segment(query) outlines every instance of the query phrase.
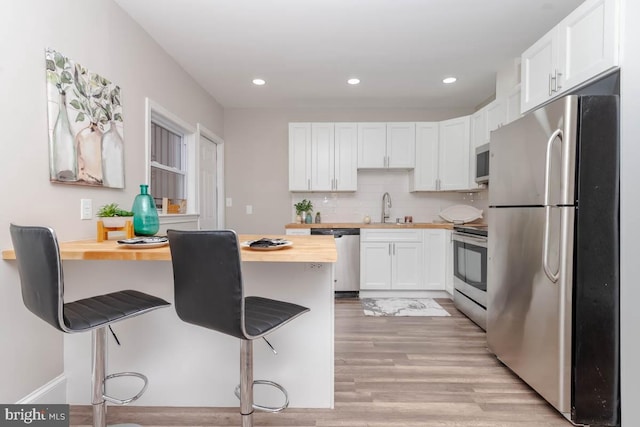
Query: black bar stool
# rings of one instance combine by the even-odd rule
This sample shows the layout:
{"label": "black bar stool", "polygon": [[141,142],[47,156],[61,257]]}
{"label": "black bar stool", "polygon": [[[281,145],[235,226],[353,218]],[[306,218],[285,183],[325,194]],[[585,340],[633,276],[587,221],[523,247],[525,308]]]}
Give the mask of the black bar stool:
{"label": "black bar stool", "polygon": [[[286,408],[289,402],[286,390],[279,384],[269,381],[253,381],[253,339],[261,338],[310,309],[299,305],[255,296],[244,297],[241,269],[241,260],[237,236],[233,230],[197,231],[186,231],[168,230],[174,277],[174,304],[177,314],[183,321],[220,332],[240,339],[240,384],[235,391],[240,400],[240,411],[242,418],[242,427],[253,427],[253,408],[276,413]],[[281,407],[273,408],[253,404],[253,384],[266,384],[277,388],[284,393],[285,402]]]}
{"label": "black bar stool", "polygon": [[[110,324],[170,305],[167,301],[138,291],[126,290],[88,298],[64,304],[64,288],[63,273],[58,243],[55,233],[51,228],[34,226],[21,226],[10,224],[10,231],[19,271],[23,301],[29,310],[55,328],[65,333],[71,333],[91,331],[93,351],[92,370],[92,390],[93,426],[104,427],[106,423],[106,403],[126,404],[134,401],[141,397],[147,387],[148,381],[144,375],[132,371],[106,375],[107,339],[106,329]],[[104,394],[106,380],[123,376],[133,376],[144,380],[144,385],[139,393],[128,399],[117,399]]]}

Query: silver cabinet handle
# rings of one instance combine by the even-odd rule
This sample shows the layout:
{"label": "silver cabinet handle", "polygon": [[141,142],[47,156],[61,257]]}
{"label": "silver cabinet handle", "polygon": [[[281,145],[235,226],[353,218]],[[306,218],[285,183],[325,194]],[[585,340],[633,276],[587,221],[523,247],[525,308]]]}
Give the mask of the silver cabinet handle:
{"label": "silver cabinet handle", "polygon": [[309,178],[308,181],[308,190],[311,190],[311,183]]}
{"label": "silver cabinet handle", "polygon": [[554,78],[552,74],[549,74],[549,86],[548,95],[551,96],[553,92],[555,76]]}
{"label": "silver cabinet handle", "polygon": [[388,244],[389,256],[391,256],[391,243]]}
{"label": "silver cabinet handle", "polygon": [[556,69],[555,72],[555,92],[558,92],[562,87],[559,82],[560,78],[562,75],[563,74]]}
{"label": "silver cabinet handle", "polygon": [[336,180],[332,179],[331,180],[331,190],[334,190],[335,187],[334,182]]}
{"label": "silver cabinet handle", "polygon": [[338,188],[338,180],[336,177],[335,182],[335,189],[337,192]]}

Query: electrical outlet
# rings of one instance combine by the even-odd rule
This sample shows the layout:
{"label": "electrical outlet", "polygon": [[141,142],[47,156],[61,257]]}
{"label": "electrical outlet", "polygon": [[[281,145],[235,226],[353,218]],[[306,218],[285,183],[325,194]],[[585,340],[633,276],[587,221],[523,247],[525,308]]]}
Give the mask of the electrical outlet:
{"label": "electrical outlet", "polygon": [[92,209],[92,199],[81,199],[81,220],[89,220],[91,219],[93,214]]}
{"label": "electrical outlet", "polygon": [[227,197],[225,203],[227,208],[228,207],[232,207],[232,199],[231,197]]}
{"label": "electrical outlet", "polygon": [[321,263],[311,263],[307,264],[307,269],[310,271],[321,271],[323,266],[323,264]]}
{"label": "electrical outlet", "polygon": [[252,205],[246,205],[246,214],[249,215],[253,214],[253,209]]}

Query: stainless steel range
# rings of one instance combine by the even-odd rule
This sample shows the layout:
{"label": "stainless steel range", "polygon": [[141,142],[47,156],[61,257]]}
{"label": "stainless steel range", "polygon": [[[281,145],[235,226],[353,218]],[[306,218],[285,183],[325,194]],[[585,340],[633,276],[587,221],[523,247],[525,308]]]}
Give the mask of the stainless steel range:
{"label": "stainless steel range", "polygon": [[485,331],[486,330],[487,320],[486,310],[487,304],[487,237],[488,233],[487,226],[479,226],[463,225],[454,227],[453,241],[454,305]]}

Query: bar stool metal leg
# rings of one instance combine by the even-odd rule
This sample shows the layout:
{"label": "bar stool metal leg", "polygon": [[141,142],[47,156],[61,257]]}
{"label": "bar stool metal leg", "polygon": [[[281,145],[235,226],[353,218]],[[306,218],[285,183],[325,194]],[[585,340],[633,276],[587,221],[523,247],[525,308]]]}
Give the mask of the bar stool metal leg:
{"label": "bar stool metal leg", "polygon": [[240,409],[242,421],[242,427],[253,427],[253,349],[253,341],[249,340],[241,339],[240,370]]}
{"label": "bar stool metal leg", "polygon": [[104,381],[106,374],[106,362],[107,336],[105,327],[93,329],[92,334],[92,392],[93,424],[94,427],[106,427],[106,402],[104,398]]}

